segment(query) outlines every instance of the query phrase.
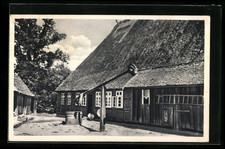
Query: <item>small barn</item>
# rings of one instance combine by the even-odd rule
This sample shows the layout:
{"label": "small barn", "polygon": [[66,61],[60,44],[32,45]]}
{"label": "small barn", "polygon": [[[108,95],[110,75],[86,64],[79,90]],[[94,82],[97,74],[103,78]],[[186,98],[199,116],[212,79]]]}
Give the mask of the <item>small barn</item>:
{"label": "small barn", "polygon": [[[172,20],[123,20],[116,25],[111,32],[95,50],[78,66],[74,72],[69,75],[67,79],[63,81],[56,90],[58,92],[57,111],[57,115],[64,115],[65,111],[82,110],[84,117],[89,113],[93,113],[97,119],[97,111],[101,105],[102,85],[105,89],[105,94],[106,120],[157,126],[180,130],[185,130],[203,132],[203,112],[204,98],[203,94],[204,80],[204,21]],[[79,97],[81,93],[84,93],[82,100],[78,106],[74,101]]]}
{"label": "small barn", "polygon": [[16,115],[25,114],[36,113],[36,108],[37,102],[34,98],[34,95],[24,83],[20,77],[16,74],[14,74],[14,113],[15,111]]}

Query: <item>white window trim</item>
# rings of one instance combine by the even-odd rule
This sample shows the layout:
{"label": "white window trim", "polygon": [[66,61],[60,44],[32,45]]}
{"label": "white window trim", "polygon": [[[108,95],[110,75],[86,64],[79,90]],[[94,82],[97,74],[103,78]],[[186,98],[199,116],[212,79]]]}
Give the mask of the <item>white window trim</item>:
{"label": "white window trim", "polygon": [[[71,105],[72,95],[69,91],[67,94],[67,104],[65,105]],[[70,102],[68,102],[68,95],[70,95]]]}
{"label": "white window trim", "polygon": [[100,107],[101,105],[101,92],[100,91],[96,91],[95,96],[95,105],[96,107]]}
{"label": "white window trim", "polygon": [[[122,90],[120,91],[116,91],[116,102],[117,102],[116,105],[117,108],[123,108],[123,91]],[[121,106],[118,106],[119,102],[119,97],[121,97]],[[119,94],[118,96],[117,94],[118,92]],[[120,94],[121,92],[121,96]]]}
{"label": "white window trim", "polygon": [[[65,105],[65,93],[61,93],[60,101],[60,105]],[[63,97],[63,98],[62,99],[62,97]],[[63,101],[63,102],[62,103],[62,101]]]}
{"label": "white window trim", "polygon": [[[142,105],[144,105],[144,97],[148,97],[148,105],[150,105],[150,100],[151,102],[150,97],[150,89],[142,89]],[[148,91],[147,96],[144,96],[144,90],[147,90]]]}
{"label": "white window trim", "polygon": [[[111,108],[112,107],[112,91],[106,91],[106,108]],[[110,105],[107,105],[107,101]],[[108,101],[110,99],[110,101]],[[111,93],[109,94],[109,93]],[[108,99],[108,98],[110,98]]]}
{"label": "white window trim", "polygon": [[[87,95],[85,94],[82,99],[81,106],[86,106],[87,102]],[[84,104],[83,105],[83,103],[84,103]]]}
{"label": "white window trim", "polygon": [[[111,107],[116,108],[117,106],[117,100],[116,96],[112,96],[111,99]],[[115,97],[115,105],[114,107],[113,103]]]}

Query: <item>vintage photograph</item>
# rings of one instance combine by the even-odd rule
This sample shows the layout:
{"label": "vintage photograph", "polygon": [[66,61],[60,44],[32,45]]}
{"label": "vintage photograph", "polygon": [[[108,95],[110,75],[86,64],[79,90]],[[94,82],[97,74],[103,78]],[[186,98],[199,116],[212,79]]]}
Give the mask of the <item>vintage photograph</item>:
{"label": "vintage photograph", "polygon": [[9,115],[9,141],[74,141],[149,142],[207,142],[209,138],[209,75],[210,16],[161,16],[85,15],[10,15],[10,44]]}

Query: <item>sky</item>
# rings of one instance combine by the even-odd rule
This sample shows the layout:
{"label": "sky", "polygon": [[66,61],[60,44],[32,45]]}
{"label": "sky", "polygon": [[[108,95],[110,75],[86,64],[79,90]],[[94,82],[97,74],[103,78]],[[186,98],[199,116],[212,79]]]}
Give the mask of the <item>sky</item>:
{"label": "sky", "polygon": [[[55,29],[60,33],[64,33],[68,36],[64,39],[54,44],[49,46],[49,50],[54,51],[58,48],[59,48],[64,52],[68,54],[69,54],[70,58],[67,65],[70,70],[74,71],[79,64],[103,41],[112,30],[115,25],[116,25],[116,21],[114,20],[94,20],[74,19],[53,19],[56,23]],[[41,20],[40,19],[37,23],[38,24],[42,24]]]}

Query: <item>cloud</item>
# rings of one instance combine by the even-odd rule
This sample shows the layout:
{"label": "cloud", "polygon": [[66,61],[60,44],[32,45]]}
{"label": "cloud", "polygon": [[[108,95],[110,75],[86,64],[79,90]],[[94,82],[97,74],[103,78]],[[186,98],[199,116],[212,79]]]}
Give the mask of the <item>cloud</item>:
{"label": "cloud", "polygon": [[67,62],[69,63],[68,66],[71,70],[75,70],[75,69],[96,47],[97,46],[92,46],[91,42],[92,41],[83,35],[78,35],[80,36],[68,36],[66,39],[56,43],[57,44],[51,45],[50,44],[49,49],[45,49],[49,51],[54,51],[58,49],[60,49],[64,52],[68,54],[70,56],[70,60]]}
{"label": "cloud", "polygon": [[75,37],[73,36],[69,37],[72,39],[72,44],[74,48],[84,47],[89,48],[87,47],[91,47],[91,42],[88,38],[83,35],[79,35],[81,36],[77,36]]}

